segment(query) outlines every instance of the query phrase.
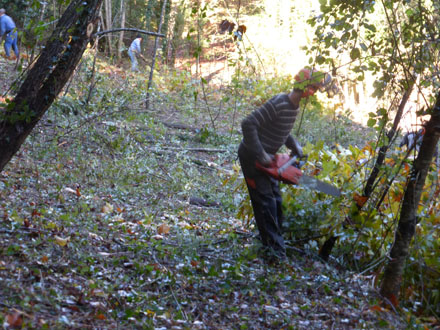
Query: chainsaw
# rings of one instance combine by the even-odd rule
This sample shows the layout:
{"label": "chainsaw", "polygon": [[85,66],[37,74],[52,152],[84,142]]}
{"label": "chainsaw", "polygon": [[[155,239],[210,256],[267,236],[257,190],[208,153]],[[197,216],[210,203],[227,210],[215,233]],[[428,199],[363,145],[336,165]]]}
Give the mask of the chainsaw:
{"label": "chainsaw", "polygon": [[262,165],[257,161],[256,166],[259,170],[278,180],[288,184],[294,184],[301,185],[310,189],[319,191],[332,196],[340,196],[341,194],[340,190],[336,187],[328,183],[319,180],[313,177],[305,175],[299,168],[306,162],[300,160],[297,156],[290,157],[288,154],[276,154],[271,164],[266,167]]}

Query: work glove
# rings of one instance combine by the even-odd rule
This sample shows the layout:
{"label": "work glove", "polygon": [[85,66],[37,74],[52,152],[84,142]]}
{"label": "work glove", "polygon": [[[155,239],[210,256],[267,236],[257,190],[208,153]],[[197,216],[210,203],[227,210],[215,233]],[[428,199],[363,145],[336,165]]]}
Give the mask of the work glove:
{"label": "work glove", "polygon": [[263,151],[257,158],[258,162],[265,167],[268,167],[272,162],[272,158],[267,152]]}

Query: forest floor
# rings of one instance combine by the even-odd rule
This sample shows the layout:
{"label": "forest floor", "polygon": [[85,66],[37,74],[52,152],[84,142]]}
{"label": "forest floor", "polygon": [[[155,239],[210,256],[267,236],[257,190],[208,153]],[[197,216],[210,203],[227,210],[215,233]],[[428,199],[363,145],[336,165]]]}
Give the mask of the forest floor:
{"label": "forest floor", "polygon": [[[0,321],[5,328],[60,329],[397,329],[418,328],[406,320],[405,313],[380,305],[374,276],[349,271],[334,261],[326,263],[305,248],[290,245],[287,262],[278,263],[269,261],[261,254],[254,224],[237,218],[237,206],[246,195],[236,162],[236,151],[240,136],[237,129],[225,130],[221,123],[230,123],[232,112],[217,113],[215,131],[203,129],[211,116],[185,104],[185,99],[169,98],[164,91],[154,93],[152,105],[144,110],[144,78],[131,74],[116,83],[132,89],[131,96],[107,87],[96,92],[98,101],[93,105],[80,103],[81,96],[62,97],[40,122],[19,152],[0,175]],[[2,84],[10,80],[2,75]],[[2,58],[0,65],[7,66]]]}

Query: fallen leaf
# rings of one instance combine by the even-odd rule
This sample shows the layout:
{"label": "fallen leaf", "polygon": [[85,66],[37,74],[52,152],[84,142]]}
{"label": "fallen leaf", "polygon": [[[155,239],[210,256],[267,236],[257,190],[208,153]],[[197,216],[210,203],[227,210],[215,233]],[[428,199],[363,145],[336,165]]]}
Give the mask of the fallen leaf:
{"label": "fallen leaf", "polygon": [[263,306],[263,307],[266,312],[271,313],[277,313],[279,310],[280,309],[274,306],[266,305]]}
{"label": "fallen leaf", "polygon": [[32,212],[32,217],[42,216],[41,215],[41,213],[36,210],[35,208]]}
{"label": "fallen leaf", "polygon": [[158,228],[157,232],[161,235],[165,235],[169,233],[170,231],[170,227],[166,224],[161,224]]}
{"label": "fallen leaf", "polygon": [[29,228],[31,225],[30,221],[26,218],[24,220],[24,226],[27,228]]}
{"label": "fallen leaf", "polygon": [[107,307],[101,302],[97,301],[91,301],[89,304],[93,307],[97,309],[103,310]]}
{"label": "fallen leaf", "polygon": [[145,311],[145,314],[149,317],[153,317],[155,316],[155,312],[148,309]]}
{"label": "fallen leaf", "polygon": [[8,322],[9,327],[16,328],[21,328],[23,324],[23,319],[21,313],[20,313],[16,311],[12,314],[8,314],[6,318],[7,324]]}
{"label": "fallen leaf", "polygon": [[66,238],[62,238],[62,237],[56,235],[55,238],[56,243],[61,246],[63,247],[67,245],[70,240],[70,237]]}
{"label": "fallen leaf", "polygon": [[107,203],[102,207],[101,212],[104,213],[109,214],[107,213],[112,213],[114,208],[112,204]]}
{"label": "fallen leaf", "polygon": [[384,308],[379,305],[375,305],[371,307],[370,306],[370,310],[377,312],[383,312],[384,310]]}
{"label": "fallen leaf", "polygon": [[72,189],[72,188],[67,187],[65,188],[64,189],[65,192],[71,193],[76,195],[76,190]]}

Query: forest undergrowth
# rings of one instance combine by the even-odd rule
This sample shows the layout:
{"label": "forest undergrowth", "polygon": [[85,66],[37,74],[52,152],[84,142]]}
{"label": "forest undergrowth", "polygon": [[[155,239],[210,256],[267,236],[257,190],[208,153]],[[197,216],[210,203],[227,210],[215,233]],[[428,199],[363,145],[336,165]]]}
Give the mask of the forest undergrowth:
{"label": "forest undergrowth", "polygon": [[[242,187],[235,152],[240,140],[239,121],[256,106],[241,97],[241,108],[234,107],[232,98],[228,99],[213,91],[206,100],[195,99],[189,78],[183,74],[161,76],[152,94],[153,101],[147,111],[144,106],[145,76],[106,69],[103,63],[95,77],[96,85],[90,86],[90,71],[81,67],[69,88],[56,102],[0,176],[0,322],[7,328],[78,329],[396,329],[423,328],[420,322],[393,308],[380,305],[373,276],[354,272],[334,260],[327,263],[321,260],[313,249],[291,245],[287,263],[268,262],[262,255],[253,222],[238,217],[238,211],[247,192]],[[351,131],[358,144],[365,138],[365,131],[341,116],[336,130],[322,133],[329,118],[310,112],[303,122],[307,134],[313,135],[313,127],[322,132],[321,139],[336,134],[348,143]]]}

